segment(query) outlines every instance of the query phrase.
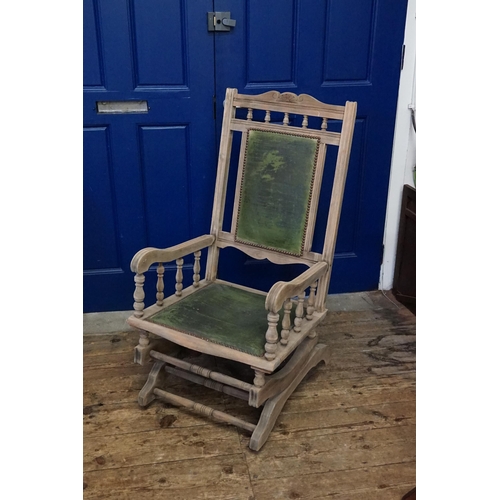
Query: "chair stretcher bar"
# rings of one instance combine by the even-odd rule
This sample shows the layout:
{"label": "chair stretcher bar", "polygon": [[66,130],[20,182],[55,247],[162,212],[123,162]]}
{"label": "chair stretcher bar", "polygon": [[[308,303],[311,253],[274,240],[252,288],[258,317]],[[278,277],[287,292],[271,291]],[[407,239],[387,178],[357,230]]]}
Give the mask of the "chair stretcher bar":
{"label": "chair stretcher bar", "polygon": [[164,369],[168,373],[215,390],[243,400],[248,401],[249,397],[248,392],[210,380],[196,374],[165,365]]}
{"label": "chair stretcher bar", "polygon": [[253,385],[223,374],[209,370],[209,369],[166,355],[154,350],[150,350],[150,356],[154,359],[168,363],[177,367],[212,380],[214,380],[223,384],[228,385],[247,392],[255,388]]}
{"label": "chair stretcher bar", "polygon": [[207,416],[222,422],[231,424],[251,432],[255,431],[256,425],[232,416],[224,412],[219,411],[212,408],[182,397],[169,393],[158,388],[155,388],[153,392],[159,398],[173,405],[189,408],[197,413]]}

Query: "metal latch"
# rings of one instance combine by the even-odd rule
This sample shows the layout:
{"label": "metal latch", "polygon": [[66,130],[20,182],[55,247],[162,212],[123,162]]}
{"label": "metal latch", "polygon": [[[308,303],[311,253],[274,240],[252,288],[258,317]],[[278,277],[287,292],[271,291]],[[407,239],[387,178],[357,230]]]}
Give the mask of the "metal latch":
{"label": "metal latch", "polygon": [[208,31],[230,31],[230,29],[236,25],[236,20],[231,19],[231,12],[222,12],[207,12],[208,24]]}

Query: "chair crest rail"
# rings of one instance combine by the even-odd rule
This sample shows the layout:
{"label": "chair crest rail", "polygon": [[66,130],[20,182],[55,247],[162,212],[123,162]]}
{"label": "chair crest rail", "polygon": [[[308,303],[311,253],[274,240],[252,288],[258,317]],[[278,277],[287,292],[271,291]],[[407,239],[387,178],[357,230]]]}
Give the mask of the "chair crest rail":
{"label": "chair crest rail", "polygon": [[343,120],[344,116],[344,106],[332,105],[325,104],[311,96],[306,94],[297,95],[290,92],[281,93],[277,91],[271,91],[258,95],[252,95],[236,94],[233,101],[234,107],[245,107],[254,109],[262,109],[279,112],[287,113],[306,114],[309,116],[320,116],[332,119]]}
{"label": "chair crest rail", "polygon": [[[244,120],[235,118],[230,121],[230,129],[234,131],[240,131],[242,132],[251,128],[270,131],[279,132],[283,132],[283,126],[264,122],[249,122],[249,120]],[[309,129],[305,128],[303,124],[301,127],[290,127],[290,129],[297,129],[301,134],[313,137],[314,138],[319,138],[321,143],[339,146],[341,133],[331,132],[327,132],[323,130]],[[307,118],[307,114],[303,116]],[[302,123],[304,123],[304,119]]]}

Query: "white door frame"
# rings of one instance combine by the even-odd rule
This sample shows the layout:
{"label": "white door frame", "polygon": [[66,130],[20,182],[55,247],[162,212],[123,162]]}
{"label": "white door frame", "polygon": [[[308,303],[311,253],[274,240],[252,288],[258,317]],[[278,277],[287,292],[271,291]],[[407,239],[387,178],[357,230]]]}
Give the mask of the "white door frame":
{"label": "white door frame", "polygon": [[404,64],[401,72],[391,166],[384,236],[384,250],[379,282],[379,289],[386,290],[392,289],[393,285],[401,204],[403,185],[408,184],[414,186],[413,175],[413,168],[416,163],[416,153],[415,149],[416,135],[411,122],[411,107],[415,109],[416,59],[416,0],[408,0],[404,43],[405,47]]}

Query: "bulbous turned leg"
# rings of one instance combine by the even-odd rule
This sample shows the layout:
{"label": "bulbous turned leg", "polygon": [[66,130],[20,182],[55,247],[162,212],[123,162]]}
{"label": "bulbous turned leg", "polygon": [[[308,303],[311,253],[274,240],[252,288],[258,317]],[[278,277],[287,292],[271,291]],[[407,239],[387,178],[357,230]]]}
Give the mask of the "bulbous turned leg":
{"label": "bulbous turned leg", "polygon": [[141,364],[139,365],[144,365],[147,361],[149,357],[149,353],[153,347],[153,344],[151,343],[147,332],[141,331],[140,333],[139,344],[135,347],[134,352],[134,363]]}
{"label": "bulbous turned leg", "polygon": [[277,326],[279,318],[279,314],[271,312],[269,312],[267,316],[268,322],[268,329],[266,333],[265,356],[267,360],[271,360],[275,359],[278,345],[278,335]]}
{"label": "bulbous turned leg", "polygon": [[265,372],[262,371],[257,369],[254,369],[255,377],[253,382],[256,387],[263,387],[265,384]]}

